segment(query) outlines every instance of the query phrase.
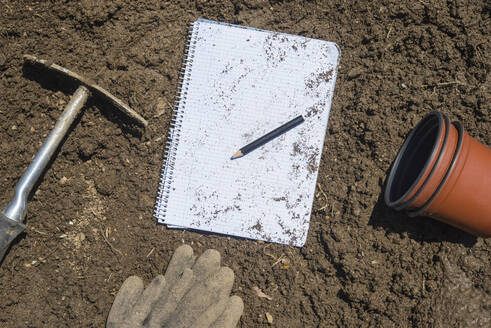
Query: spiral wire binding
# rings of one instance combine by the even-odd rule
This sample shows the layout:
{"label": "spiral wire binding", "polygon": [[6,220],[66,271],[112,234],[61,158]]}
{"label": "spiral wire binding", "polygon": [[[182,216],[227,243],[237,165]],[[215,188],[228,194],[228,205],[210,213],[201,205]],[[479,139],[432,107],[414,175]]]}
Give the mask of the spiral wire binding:
{"label": "spiral wire binding", "polygon": [[159,221],[165,219],[174,171],[176,158],[175,158],[181,135],[181,131],[183,119],[185,112],[186,101],[192,67],[196,45],[197,34],[199,29],[199,22],[195,22],[189,25],[187,44],[185,48],[183,60],[179,77],[178,87],[180,91],[175,98],[175,110],[171,121],[169,134],[164,155],[166,159],[162,170],[161,179],[159,185],[159,192],[157,198],[157,202],[154,215]]}

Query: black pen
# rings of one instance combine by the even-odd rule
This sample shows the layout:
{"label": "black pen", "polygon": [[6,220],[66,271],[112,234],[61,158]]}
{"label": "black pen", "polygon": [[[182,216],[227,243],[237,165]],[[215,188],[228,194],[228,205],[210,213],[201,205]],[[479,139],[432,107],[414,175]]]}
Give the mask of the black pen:
{"label": "black pen", "polygon": [[265,135],[254,141],[239,149],[231,158],[231,160],[239,158],[245,155],[262,146],[268,142],[288,131],[293,128],[304,122],[304,118],[301,115],[286,123]]}

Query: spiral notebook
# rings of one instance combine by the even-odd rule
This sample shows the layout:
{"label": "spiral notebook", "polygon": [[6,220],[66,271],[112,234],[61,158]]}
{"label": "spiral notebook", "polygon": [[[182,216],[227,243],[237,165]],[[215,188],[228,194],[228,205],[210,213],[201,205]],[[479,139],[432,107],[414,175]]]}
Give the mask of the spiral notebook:
{"label": "spiral notebook", "polygon": [[[184,61],[181,86],[172,127],[168,139],[168,144],[155,213],[158,222],[174,228],[185,228],[299,246],[303,246],[307,237],[318,171],[335,84],[339,52],[336,43],[199,19],[191,25],[186,56]],[[304,116],[305,122],[238,160],[229,159],[238,149],[299,115]]]}

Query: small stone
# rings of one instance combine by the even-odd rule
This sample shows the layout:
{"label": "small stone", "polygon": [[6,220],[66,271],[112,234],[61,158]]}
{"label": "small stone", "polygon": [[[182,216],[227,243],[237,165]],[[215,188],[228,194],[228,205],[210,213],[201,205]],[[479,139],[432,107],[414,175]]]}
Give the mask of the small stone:
{"label": "small stone", "polygon": [[353,210],[353,214],[358,217],[359,215],[360,217],[361,211],[359,207],[358,207],[357,207]]}
{"label": "small stone", "polygon": [[348,71],[347,75],[348,79],[352,79],[356,78],[362,74],[363,73],[363,69],[360,67],[357,67],[353,68],[349,71]]}
{"label": "small stone", "polygon": [[85,239],[86,238],[84,233],[80,232],[78,235],[78,238],[80,242],[83,242]]}
{"label": "small stone", "polygon": [[155,113],[154,117],[159,117],[165,113],[167,108],[167,103],[165,99],[163,98],[158,98],[155,107]]}
{"label": "small stone", "polygon": [[67,179],[64,175],[60,180],[59,182],[63,185],[68,181],[68,177]]}
{"label": "small stone", "polygon": [[266,312],[265,315],[267,320],[270,325],[273,323],[273,316],[268,312]]}
{"label": "small stone", "polygon": [[17,126],[16,125],[12,125],[11,129],[13,130],[17,130]]}

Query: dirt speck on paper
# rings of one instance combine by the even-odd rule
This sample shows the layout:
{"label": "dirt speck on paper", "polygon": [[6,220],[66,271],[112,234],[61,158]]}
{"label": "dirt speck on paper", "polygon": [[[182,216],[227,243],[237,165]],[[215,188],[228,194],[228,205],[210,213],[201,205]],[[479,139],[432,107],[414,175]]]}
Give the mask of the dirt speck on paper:
{"label": "dirt speck on paper", "polygon": [[315,117],[321,114],[326,108],[326,103],[325,101],[321,101],[307,108],[307,112],[305,114],[305,118],[308,118]]}
{"label": "dirt speck on paper", "polygon": [[259,232],[262,232],[263,231],[263,227],[259,220],[258,220],[256,224],[255,225],[250,227],[250,229],[253,229]]}

